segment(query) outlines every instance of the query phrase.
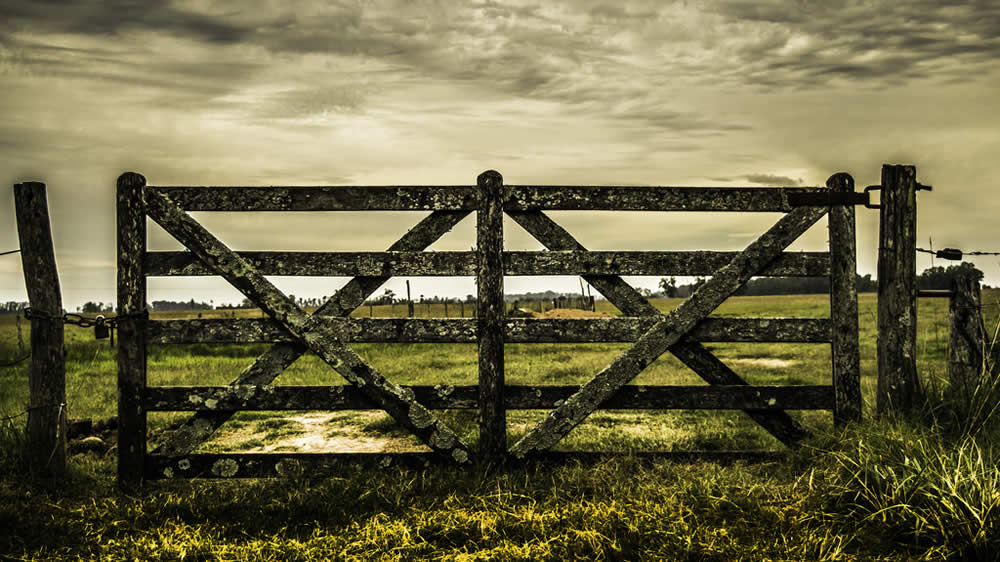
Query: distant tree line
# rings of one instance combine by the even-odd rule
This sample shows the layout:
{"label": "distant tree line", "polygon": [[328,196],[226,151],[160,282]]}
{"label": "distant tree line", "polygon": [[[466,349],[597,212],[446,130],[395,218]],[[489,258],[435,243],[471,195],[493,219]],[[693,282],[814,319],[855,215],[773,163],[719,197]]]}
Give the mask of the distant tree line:
{"label": "distant tree line", "polygon": [[14,314],[19,313],[29,306],[28,302],[9,301],[4,303],[0,303],[0,314]]}

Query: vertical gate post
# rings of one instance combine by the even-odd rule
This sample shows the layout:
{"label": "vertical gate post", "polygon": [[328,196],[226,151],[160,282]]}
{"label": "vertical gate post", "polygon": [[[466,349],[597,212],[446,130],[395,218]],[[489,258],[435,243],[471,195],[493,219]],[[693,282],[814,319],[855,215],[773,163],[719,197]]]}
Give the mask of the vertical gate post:
{"label": "vertical gate post", "polygon": [[146,451],[146,413],[143,403],[146,385],[146,279],[144,268],[146,245],[146,216],[144,196],[145,178],[139,174],[128,172],[119,177],[117,183],[117,326],[119,331],[118,346],[118,484],[123,490],[133,491],[141,487]]}
{"label": "vertical gate post", "polygon": [[914,167],[907,165],[882,165],[878,268],[878,367],[877,412],[881,415],[893,410],[905,413],[910,412],[917,403],[921,393],[916,368],[915,344],[916,336],[916,193],[918,186]]}
{"label": "vertical gate post", "polygon": [[29,300],[34,315],[31,320],[31,361],[29,375],[28,439],[28,458],[32,468],[46,474],[59,474],[65,469],[67,419],[65,385],[64,333],[62,301],[51,233],[45,184],[37,182],[26,182],[14,185],[16,220],[25,282]]}
{"label": "vertical gate post", "polygon": [[985,330],[981,313],[981,295],[979,282],[971,272],[964,272],[952,279],[951,285],[952,293],[949,307],[950,311],[951,329],[949,357],[949,373],[950,385],[953,392],[960,392],[969,397],[984,373],[984,358]]}
{"label": "vertical gate post", "polygon": [[504,324],[505,310],[503,276],[503,178],[498,172],[490,170],[478,175],[479,203],[477,214],[477,279],[478,307],[477,320],[480,425],[480,456],[485,463],[498,463],[504,460],[507,452],[506,417],[504,398]]}
{"label": "vertical gate post", "polygon": [[[834,420],[835,425],[842,425],[851,421],[859,421],[862,416],[862,401],[860,385],[860,363],[856,267],[856,235],[855,210],[853,205],[833,205],[829,212],[829,241],[831,261],[830,294],[830,311],[832,335],[831,347],[833,382],[835,395]],[[828,179],[826,185],[835,193],[855,191],[854,179],[847,173],[838,173]]]}

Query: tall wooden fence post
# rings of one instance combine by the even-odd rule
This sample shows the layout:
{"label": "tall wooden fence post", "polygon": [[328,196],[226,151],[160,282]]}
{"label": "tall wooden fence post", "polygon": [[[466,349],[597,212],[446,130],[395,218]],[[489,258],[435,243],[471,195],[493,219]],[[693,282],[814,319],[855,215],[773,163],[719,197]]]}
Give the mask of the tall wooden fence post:
{"label": "tall wooden fence post", "polygon": [[504,396],[504,320],[505,316],[503,254],[503,178],[498,172],[491,170],[479,175],[477,181],[480,199],[477,214],[477,282],[478,304],[477,327],[478,349],[480,426],[480,456],[485,463],[498,463],[504,461],[507,452],[506,419]]}
{"label": "tall wooden fence post", "polygon": [[912,411],[921,394],[916,368],[915,344],[916,336],[916,193],[918,186],[914,167],[907,165],[882,165],[881,198],[878,264],[878,336],[877,345],[878,365],[877,412],[881,415],[893,410],[904,413]]}
{"label": "tall wooden fence post", "polygon": [[[860,420],[862,416],[862,399],[860,385],[860,364],[856,261],[856,237],[855,210],[853,205],[835,205],[830,207],[829,222],[829,239],[831,262],[830,293],[830,314],[832,326],[831,351],[835,397],[834,422],[837,425]],[[855,189],[854,179],[848,174],[839,172],[828,179],[826,186],[835,192],[853,193]]]}
{"label": "tall wooden fence post", "polygon": [[62,301],[51,233],[45,184],[37,182],[25,182],[14,186],[16,217],[23,271],[32,314],[31,325],[31,364],[29,373],[28,454],[30,465],[44,474],[56,474],[65,470],[67,417],[65,381],[64,332]]}
{"label": "tall wooden fence post", "polygon": [[950,299],[950,311],[951,329],[949,357],[949,378],[952,391],[970,395],[983,375],[985,367],[984,360],[985,330],[981,310],[981,295],[979,282],[971,272],[966,272],[953,278],[951,283],[952,295]]}
{"label": "tall wooden fence post", "polygon": [[118,484],[123,490],[134,491],[142,485],[146,449],[146,413],[143,403],[146,385],[146,281],[144,266],[146,244],[145,177],[128,171],[117,179],[117,258],[118,358]]}

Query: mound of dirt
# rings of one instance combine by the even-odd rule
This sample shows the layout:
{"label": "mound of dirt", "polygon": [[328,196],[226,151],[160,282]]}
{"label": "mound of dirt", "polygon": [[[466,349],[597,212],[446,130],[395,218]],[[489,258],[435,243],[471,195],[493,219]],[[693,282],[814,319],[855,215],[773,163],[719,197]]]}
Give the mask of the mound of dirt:
{"label": "mound of dirt", "polygon": [[614,316],[604,312],[595,312],[587,310],[573,309],[565,309],[557,308],[541,313],[534,313],[534,318],[609,318]]}

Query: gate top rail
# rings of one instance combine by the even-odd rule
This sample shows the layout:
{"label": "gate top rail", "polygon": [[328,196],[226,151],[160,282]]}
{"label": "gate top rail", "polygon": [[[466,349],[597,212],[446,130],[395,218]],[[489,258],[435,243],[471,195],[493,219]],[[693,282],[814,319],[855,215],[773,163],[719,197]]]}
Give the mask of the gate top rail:
{"label": "gate top rail", "polygon": [[[504,185],[503,211],[550,210],[688,211],[773,212],[788,212],[798,206],[823,206],[848,203],[834,199],[834,192],[824,187],[693,187]],[[473,211],[479,208],[479,189],[475,186],[457,185],[453,186],[289,186],[279,187],[151,186],[147,188],[167,196],[186,211],[347,211],[370,210],[460,210]],[[849,204],[863,203],[852,200]]]}

